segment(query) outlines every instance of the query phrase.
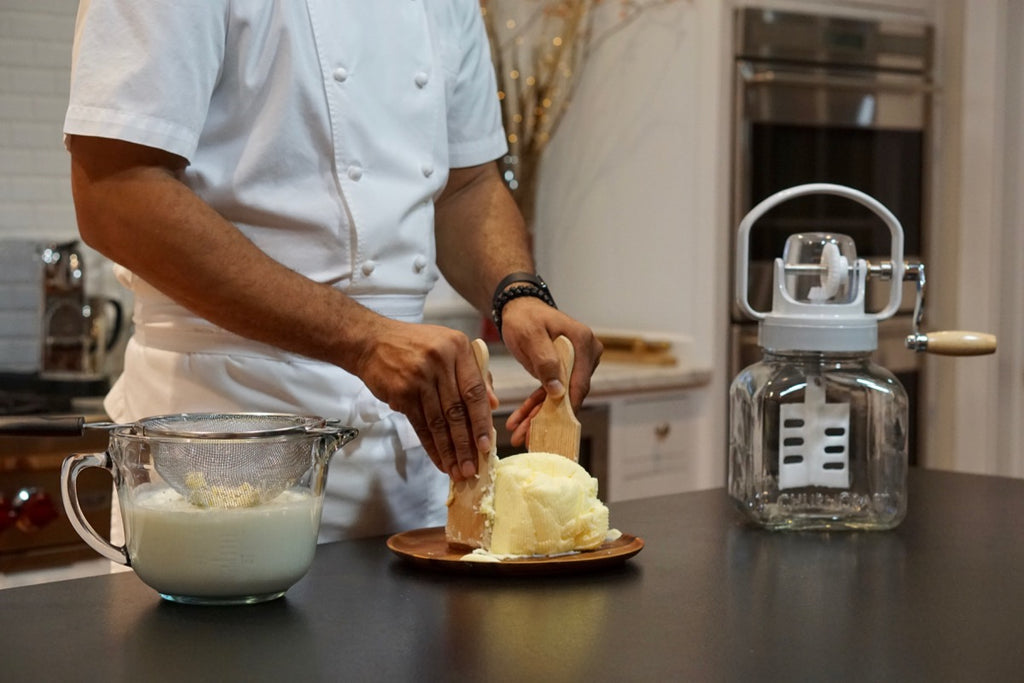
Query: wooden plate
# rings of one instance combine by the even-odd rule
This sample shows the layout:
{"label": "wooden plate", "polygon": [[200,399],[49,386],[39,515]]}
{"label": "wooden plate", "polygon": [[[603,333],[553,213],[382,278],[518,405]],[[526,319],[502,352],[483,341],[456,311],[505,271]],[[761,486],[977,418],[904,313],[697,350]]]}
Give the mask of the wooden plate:
{"label": "wooden plate", "polygon": [[483,575],[528,575],[574,573],[589,571],[620,565],[643,549],[643,539],[623,533],[618,539],[605,543],[597,549],[553,557],[518,558],[492,562],[467,561],[460,559],[470,551],[448,545],[443,527],[433,527],[402,532],[388,538],[387,545],[397,556],[415,565],[431,569],[472,573]]}

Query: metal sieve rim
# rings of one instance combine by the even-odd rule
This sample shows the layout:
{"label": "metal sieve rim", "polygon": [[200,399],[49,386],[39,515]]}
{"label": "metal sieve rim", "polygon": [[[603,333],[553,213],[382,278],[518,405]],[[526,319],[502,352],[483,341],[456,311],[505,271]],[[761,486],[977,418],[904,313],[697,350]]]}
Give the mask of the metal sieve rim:
{"label": "metal sieve rim", "polygon": [[[146,437],[221,440],[254,439],[301,434],[316,434],[335,422],[317,416],[262,412],[239,412],[235,413],[181,413],[161,415],[144,418],[134,423],[117,427],[114,431],[119,434]],[[254,421],[258,423],[262,420],[270,425],[252,429],[239,429],[216,431],[206,430],[200,431],[181,428],[176,425],[186,426],[191,422],[213,422],[222,421],[226,424],[233,422]]]}

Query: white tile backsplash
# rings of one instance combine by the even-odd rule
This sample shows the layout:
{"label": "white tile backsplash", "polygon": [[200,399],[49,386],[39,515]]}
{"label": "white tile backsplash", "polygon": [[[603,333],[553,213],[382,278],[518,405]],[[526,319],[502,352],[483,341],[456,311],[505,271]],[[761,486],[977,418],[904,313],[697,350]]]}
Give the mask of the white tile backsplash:
{"label": "white tile backsplash", "polygon": [[[0,239],[24,238],[42,242],[71,240],[78,236],[70,187],[70,159],[63,145],[62,130],[69,88],[71,49],[78,0],[4,0],[0,9]],[[110,274],[109,262],[83,244],[82,249],[88,271],[87,286],[89,293],[126,297]]]}
{"label": "white tile backsplash", "polygon": [[71,46],[78,0],[4,0],[0,10],[0,173],[0,238],[23,237],[44,241],[70,239],[77,235],[70,190],[69,160],[63,146],[61,128],[67,101]]}

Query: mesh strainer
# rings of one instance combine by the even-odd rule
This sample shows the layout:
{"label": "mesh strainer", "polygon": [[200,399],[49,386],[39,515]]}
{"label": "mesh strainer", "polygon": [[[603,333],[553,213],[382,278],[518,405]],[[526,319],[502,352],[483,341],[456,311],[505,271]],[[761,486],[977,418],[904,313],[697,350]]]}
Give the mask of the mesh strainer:
{"label": "mesh strainer", "polygon": [[205,507],[238,507],[258,505],[269,501],[297,483],[322,458],[328,458],[336,450],[356,436],[356,430],[341,426],[335,421],[310,416],[252,413],[186,413],[146,418],[133,424],[116,426],[115,432],[122,436],[145,437],[156,470],[167,483],[194,505]]}

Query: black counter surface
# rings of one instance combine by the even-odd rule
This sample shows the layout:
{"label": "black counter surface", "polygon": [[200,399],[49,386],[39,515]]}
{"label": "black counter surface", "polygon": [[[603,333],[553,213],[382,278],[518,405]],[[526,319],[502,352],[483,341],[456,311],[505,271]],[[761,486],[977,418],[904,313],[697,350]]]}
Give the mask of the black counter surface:
{"label": "black counter surface", "polygon": [[774,533],[746,527],[721,489],[611,505],[613,526],[646,539],[646,549],[622,566],[595,574],[549,577],[487,577],[436,573],[403,563],[390,553],[382,538],[320,546],[311,572],[278,601],[247,607],[194,607],[165,603],[130,572],[0,591],[0,680],[21,681],[349,681],[1013,681],[1024,680],[1024,480],[912,470],[908,519],[894,532]]}

